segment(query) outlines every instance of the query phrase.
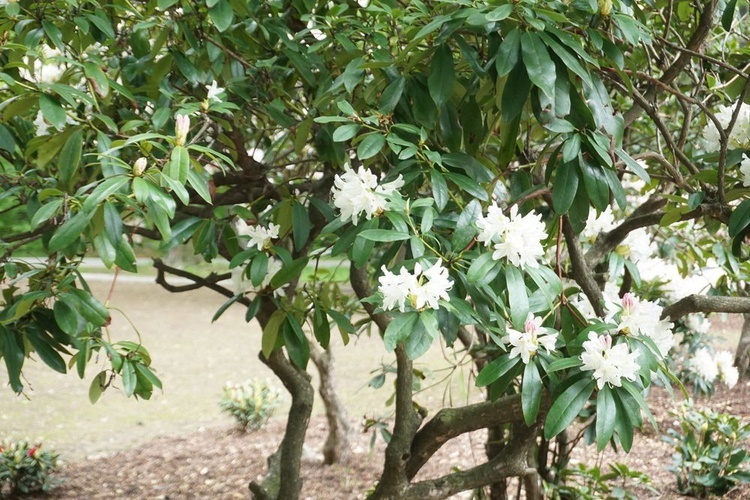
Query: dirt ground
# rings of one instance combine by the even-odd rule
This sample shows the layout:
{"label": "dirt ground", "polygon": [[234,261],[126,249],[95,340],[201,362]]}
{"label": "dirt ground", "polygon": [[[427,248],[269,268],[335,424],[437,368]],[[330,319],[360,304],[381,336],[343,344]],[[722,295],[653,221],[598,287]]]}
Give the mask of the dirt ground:
{"label": "dirt ground", "polygon": [[[265,469],[265,457],[275,449],[283,433],[283,421],[277,418],[261,431],[245,434],[230,428],[213,428],[179,437],[159,438],[132,449],[64,465],[59,475],[65,482],[48,496],[55,499],[123,498],[154,499],[197,498],[249,498],[248,481],[261,477]],[[374,450],[369,447],[370,434],[355,433],[350,457],[343,465],[323,466],[318,452],[325,438],[326,428],[324,419],[317,417],[311,423],[307,441],[308,450],[304,462],[304,485],[302,499],[362,499],[378,478],[382,461],[383,444],[380,439]],[[593,447],[578,446],[574,454],[574,462],[605,465],[617,461],[650,475],[654,486],[660,493],[641,493],[638,498],[681,499],[675,490],[674,477],[665,469],[671,462],[671,446],[661,440],[661,434],[676,423],[669,410],[680,405],[663,390],[655,389],[649,397],[661,432],[646,427],[638,434],[630,454],[616,454],[608,450],[599,456]],[[476,434],[451,441],[439,452],[420,474],[421,479],[443,475],[455,467],[468,468],[482,460],[482,435]],[[716,410],[750,418],[750,385],[742,382],[732,390],[719,391],[712,399],[697,402]],[[725,498],[750,499],[750,484],[728,494]]]}

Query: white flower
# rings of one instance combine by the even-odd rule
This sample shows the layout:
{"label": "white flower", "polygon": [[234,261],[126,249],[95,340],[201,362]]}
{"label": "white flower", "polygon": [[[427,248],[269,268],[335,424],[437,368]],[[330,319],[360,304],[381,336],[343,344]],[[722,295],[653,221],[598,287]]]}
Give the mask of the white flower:
{"label": "white flower", "polygon": [[217,82],[214,80],[210,85],[206,86],[207,94],[207,100],[210,102],[222,102],[222,98],[218,96],[224,92],[224,88],[218,86]]}
{"label": "white flower", "polygon": [[612,346],[612,337],[608,334],[599,337],[595,332],[590,332],[587,341],[583,343],[584,352],[580,355],[583,362],[582,370],[592,370],[599,389],[603,388],[605,383],[618,387],[622,385],[621,379],[625,378],[634,382],[640,367],[637,362],[638,353],[631,353],[625,343]]}
{"label": "white flower", "polygon": [[439,309],[439,299],[449,300],[448,291],[453,287],[453,282],[449,277],[447,269],[442,266],[442,262],[438,260],[433,266],[423,271],[419,263],[415,264],[413,273],[408,272],[403,266],[398,274],[394,274],[382,266],[383,275],[379,279],[380,284],[378,290],[383,294],[383,310],[391,310],[397,308],[404,313],[406,309],[407,302],[418,311],[426,308]]}
{"label": "white flower", "polygon": [[36,136],[43,136],[49,134],[49,126],[44,118],[42,111],[40,110],[37,115],[33,123],[36,128]]}
{"label": "white flower", "polygon": [[[241,247],[246,248],[256,246],[260,252],[272,246],[271,240],[279,238],[279,232],[280,226],[271,222],[267,228],[260,225],[248,226],[243,219],[235,219],[234,224],[235,231],[240,239]],[[249,239],[248,243],[243,243],[245,238]]]}
{"label": "white flower", "polygon": [[714,360],[718,370],[719,378],[730,388],[734,387],[738,381],[739,375],[738,369],[734,365],[734,358],[730,352],[726,350],[715,353]]}
{"label": "white flower", "polygon": [[188,115],[177,115],[175,118],[175,141],[176,145],[180,146],[184,146],[190,127],[190,120]]}
{"label": "white flower", "polygon": [[530,360],[536,353],[540,345],[548,351],[554,350],[557,339],[558,333],[551,333],[545,328],[541,327],[542,321],[542,317],[536,317],[531,313],[529,313],[524,325],[524,332],[520,332],[514,329],[508,328],[508,334],[500,340],[513,346],[509,354],[510,359],[520,356],[524,364],[528,364]]}
{"label": "white flower", "polygon": [[716,362],[707,348],[702,348],[697,351],[689,362],[689,367],[701,378],[708,382],[712,382],[719,376],[719,369]]}
{"label": "white flower", "polygon": [[[728,145],[730,149],[750,149],[750,105],[742,103],[735,124],[730,133],[728,139]],[[712,120],[707,119],[707,124],[703,132],[704,146],[707,151],[717,151],[720,147],[720,135],[716,126]],[[719,106],[714,114],[723,129],[726,129],[731,120],[736,104],[728,106]]]}
{"label": "white flower", "polygon": [[742,175],[742,184],[746,187],[750,187],[750,157],[743,159],[740,164],[740,171]]}
{"label": "white flower", "polygon": [[616,252],[634,263],[647,259],[653,252],[651,246],[651,239],[645,229],[641,228],[630,232],[624,241],[616,247]]}
{"label": "white flower", "polygon": [[710,321],[706,316],[701,313],[691,313],[686,316],[685,321],[685,326],[692,331],[699,334],[704,335],[708,333],[710,329],[711,325]]}
{"label": "white flower", "polygon": [[538,267],[537,258],[544,256],[544,249],[541,243],[546,237],[545,225],[541,221],[541,215],[530,212],[524,216],[518,216],[518,206],[514,205],[510,208],[509,217],[506,216],[494,201],[488,208],[487,217],[480,216],[476,223],[480,231],[477,240],[488,246],[493,245],[494,250],[492,258],[498,260],[505,258],[516,267]]}
{"label": "white flower", "polygon": [[19,67],[19,75],[24,79],[38,83],[49,84],[56,83],[60,78],[66,69],[64,65],[58,64],[56,59],[61,55],[60,51],[52,48],[46,45],[41,45],[37,51],[38,57],[34,60],[33,67],[29,69],[29,58],[24,56],[23,61],[26,67]]}
{"label": "white flower", "polygon": [[585,227],[582,233],[582,239],[592,244],[600,234],[608,232],[615,228],[614,217],[610,206],[607,206],[607,208],[597,216],[596,211],[590,211]]}
{"label": "white flower", "polygon": [[364,212],[366,219],[370,220],[374,216],[379,216],[385,211],[386,197],[393,196],[404,183],[403,179],[400,175],[396,180],[383,184],[378,184],[378,178],[368,169],[360,166],[356,173],[347,165],[343,174],[335,176],[332,191],[333,203],[340,211],[342,221],[347,222],[350,218],[354,226],[358,224],[360,214]]}
{"label": "white flower", "polygon": [[663,308],[656,303],[640,299],[627,292],[622,299],[622,311],[620,317],[619,330],[627,334],[648,336],[653,340],[662,356],[666,356],[668,352],[674,345],[674,336],[672,332],[673,323],[661,319]]}

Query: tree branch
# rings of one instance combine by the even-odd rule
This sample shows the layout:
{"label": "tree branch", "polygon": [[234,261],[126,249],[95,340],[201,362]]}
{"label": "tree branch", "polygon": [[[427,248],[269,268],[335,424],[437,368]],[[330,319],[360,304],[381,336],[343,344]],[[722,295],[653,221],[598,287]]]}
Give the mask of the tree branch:
{"label": "tree branch", "polygon": [[707,296],[707,295],[692,294],[663,309],[662,318],[669,318],[676,319],[688,314],[697,312],[708,313],[716,312],[746,314],[750,312],[750,297]]}
{"label": "tree branch", "polygon": [[578,238],[571,225],[568,216],[566,215],[562,219],[563,228],[563,232],[570,257],[573,274],[576,282],[580,285],[582,290],[589,300],[596,315],[603,318],[605,315],[603,304],[604,300],[602,292],[595,280],[592,270],[587,263],[582,253]]}
{"label": "tree branch", "polygon": [[[236,296],[232,291],[218,284],[218,282],[231,278],[231,274],[227,273],[219,275],[212,273],[204,277],[167,265],[157,258],[153,263],[154,267],[157,271],[156,283],[168,291],[175,293],[189,291],[204,287],[212,290],[228,298],[232,298]],[[165,272],[173,275],[191,280],[195,284],[178,286],[169,284],[166,280]],[[251,302],[247,297],[243,296],[237,299],[238,303],[249,306]]]}

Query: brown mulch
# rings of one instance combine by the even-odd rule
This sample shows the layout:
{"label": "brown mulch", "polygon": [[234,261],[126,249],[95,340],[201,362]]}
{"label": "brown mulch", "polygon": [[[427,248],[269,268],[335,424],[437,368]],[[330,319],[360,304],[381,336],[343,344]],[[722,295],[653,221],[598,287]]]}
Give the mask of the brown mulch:
{"label": "brown mulch", "polygon": [[[283,434],[283,420],[274,420],[261,431],[245,434],[229,428],[212,428],[186,436],[160,438],[134,449],[64,465],[58,475],[65,481],[46,497],[57,499],[131,498],[148,499],[201,498],[249,498],[248,481],[262,478],[265,468],[265,459],[277,446]],[[305,456],[302,473],[304,480],[302,499],[347,499],[364,498],[365,494],[376,483],[382,464],[383,444],[379,437],[375,449],[371,451],[369,434],[355,434],[351,454],[343,465],[322,466],[322,457],[314,450],[320,450],[326,435],[325,420],[319,417],[312,420],[307,437],[308,452]],[[616,461],[648,474],[659,493],[639,492],[639,498],[681,499],[675,489],[674,477],[665,469],[671,462],[672,447],[660,437],[670,427],[676,427],[675,417],[669,411],[679,406],[680,401],[673,401],[666,390],[655,388],[649,396],[649,402],[659,426],[659,433],[646,426],[637,436],[630,454],[605,451],[601,456],[590,446],[579,445],[574,451],[574,460],[592,465],[598,463],[606,470],[606,465]],[[482,461],[483,435],[478,433],[451,441],[432,458],[418,478],[436,477],[448,473],[455,467],[468,468]],[[742,383],[730,391],[724,389],[710,399],[698,401],[697,405],[708,406],[717,411],[732,413],[750,422],[750,385]],[[724,497],[735,499],[750,499],[750,485],[745,485]]]}

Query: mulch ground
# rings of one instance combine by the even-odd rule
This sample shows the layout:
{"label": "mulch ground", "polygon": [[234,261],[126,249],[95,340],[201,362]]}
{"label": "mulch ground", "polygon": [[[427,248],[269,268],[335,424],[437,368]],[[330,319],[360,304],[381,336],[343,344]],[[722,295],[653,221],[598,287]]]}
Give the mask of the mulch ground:
{"label": "mulch ground", "polygon": [[[79,462],[65,464],[58,473],[63,483],[45,497],[54,499],[132,498],[143,499],[213,498],[249,498],[248,481],[262,477],[265,470],[265,458],[276,449],[283,432],[283,422],[277,419],[258,432],[242,433],[230,428],[213,428],[185,436],[159,438],[137,448]],[[322,466],[322,457],[315,451],[321,449],[326,433],[325,420],[321,417],[312,420],[307,439],[308,452],[305,457],[303,470],[304,484],[302,499],[362,499],[378,478],[382,464],[383,443],[379,438],[374,449],[370,448],[370,434],[355,433],[351,455],[345,463],[332,466]],[[669,411],[680,406],[680,401],[673,401],[666,391],[657,388],[649,395],[649,401],[659,425],[659,433],[646,426],[637,436],[630,454],[607,451],[600,455],[591,447],[579,445],[574,452],[574,462],[600,465],[606,470],[608,464],[616,461],[648,474],[659,494],[639,491],[639,498],[682,498],[676,493],[674,476],[665,469],[671,463],[672,447],[660,437],[670,427],[677,427],[675,418]],[[453,467],[468,468],[483,460],[483,436],[479,433],[450,441],[437,453],[420,474],[419,478],[435,477],[448,473]],[[711,399],[698,401],[697,405],[708,406],[717,411],[732,413],[750,421],[750,385],[742,383],[730,391],[722,390]],[[744,485],[723,498],[750,499],[750,485]]]}

